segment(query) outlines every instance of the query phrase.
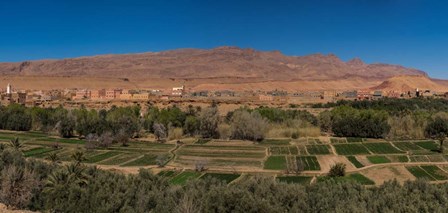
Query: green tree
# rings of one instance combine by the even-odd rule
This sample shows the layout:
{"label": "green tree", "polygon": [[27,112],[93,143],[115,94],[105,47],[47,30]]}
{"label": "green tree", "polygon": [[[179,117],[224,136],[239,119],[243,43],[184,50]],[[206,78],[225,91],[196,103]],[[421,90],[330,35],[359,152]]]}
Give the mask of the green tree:
{"label": "green tree", "polygon": [[190,116],[192,115],[186,117],[186,118],[184,127],[185,133],[191,136],[193,136],[197,134],[200,124],[199,120],[194,116]]}
{"label": "green tree", "polygon": [[219,136],[218,129],[219,119],[218,108],[216,107],[209,107],[205,109],[204,109],[200,112],[199,121],[200,122],[199,129],[201,135],[205,138],[215,138]]}
{"label": "green tree", "polygon": [[344,163],[337,163],[333,165],[332,165],[328,174],[329,177],[341,177],[345,176],[346,166]]}
{"label": "green tree", "polygon": [[73,137],[74,133],[75,126],[75,122],[73,120],[70,116],[66,116],[68,117],[63,117],[58,124],[57,127],[60,137],[67,138]]}
{"label": "green tree", "polygon": [[250,112],[243,110],[239,110],[234,112],[230,123],[231,127],[231,137],[235,139],[241,139],[246,140],[259,141],[263,140],[268,129],[268,121],[264,118],[256,111],[250,113]]}
{"label": "green tree", "polygon": [[447,135],[448,137],[448,121],[440,117],[436,117],[434,120],[429,123],[425,130],[426,136],[432,139],[438,140],[440,143],[439,151],[441,152],[445,151],[443,150],[444,140],[445,142]]}

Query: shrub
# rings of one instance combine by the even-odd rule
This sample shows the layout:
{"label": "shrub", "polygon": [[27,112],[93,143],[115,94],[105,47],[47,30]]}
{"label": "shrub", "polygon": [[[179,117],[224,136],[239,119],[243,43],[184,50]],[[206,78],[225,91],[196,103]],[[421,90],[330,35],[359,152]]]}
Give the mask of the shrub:
{"label": "shrub", "polygon": [[205,138],[215,138],[219,135],[218,131],[219,117],[218,110],[216,106],[212,106],[205,109],[204,109],[200,112],[199,119],[200,126],[199,127],[200,134]]}
{"label": "shrub", "polygon": [[16,208],[23,208],[27,206],[30,201],[32,197],[32,191],[36,186],[37,181],[35,175],[27,169],[22,168],[12,165],[4,169],[3,169],[1,177],[1,191],[0,198],[2,202],[11,207]]}
{"label": "shrub", "polygon": [[337,163],[333,165],[332,165],[328,174],[329,177],[341,177],[345,176],[346,165],[343,163]]}
{"label": "shrub", "polygon": [[154,123],[153,127],[155,138],[156,136],[156,140],[161,141],[159,140],[164,140],[167,136],[166,129],[164,125],[159,123]]}
{"label": "shrub", "polygon": [[175,139],[177,140],[182,138],[183,134],[183,129],[181,128],[170,128],[168,135],[169,140],[175,140]]}
{"label": "shrub", "polygon": [[234,113],[232,117],[231,126],[231,134],[232,138],[239,139],[257,141],[263,140],[268,129],[268,124],[267,120],[262,117],[258,112],[254,112],[250,113],[244,110],[239,110]]}
{"label": "shrub", "polygon": [[225,140],[229,140],[231,136],[231,129],[230,125],[226,124],[219,124],[218,126],[219,138]]}
{"label": "shrub", "polygon": [[187,116],[184,127],[185,133],[191,136],[193,136],[197,134],[199,129],[199,120],[194,116],[189,115],[191,116]]}

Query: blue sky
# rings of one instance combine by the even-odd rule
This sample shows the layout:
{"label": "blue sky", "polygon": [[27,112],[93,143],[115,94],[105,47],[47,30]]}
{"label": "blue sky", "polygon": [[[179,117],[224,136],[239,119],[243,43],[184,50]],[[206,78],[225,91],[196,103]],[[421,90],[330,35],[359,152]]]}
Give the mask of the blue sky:
{"label": "blue sky", "polygon": [[255,48],[261,50],[279,50],[287,55],[304,55],[316,53],[334,53],[346,61],[357,56],[369,63],[380,62],[398,64],[427,71],[433,77],[448,79],[448,2],[432,0],[313,0],[306,1],[228,0],[224,1],[186,0],[89,0],[39,0],[2,0],[0,4],[0,62],[32,60],[48,58],[63,58],[113,53],[127,53],[157,51],[180,48],[211,48],[224,45]]}

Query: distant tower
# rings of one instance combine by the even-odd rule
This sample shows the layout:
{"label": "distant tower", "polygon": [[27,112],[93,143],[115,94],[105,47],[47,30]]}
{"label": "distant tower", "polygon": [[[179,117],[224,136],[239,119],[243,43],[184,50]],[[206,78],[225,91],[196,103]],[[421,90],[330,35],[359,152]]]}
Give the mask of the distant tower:
{"label": "distant tower", "polygon": [[12,92],[12,87],[9,83],[7,86],[7,94],[11,94]]}

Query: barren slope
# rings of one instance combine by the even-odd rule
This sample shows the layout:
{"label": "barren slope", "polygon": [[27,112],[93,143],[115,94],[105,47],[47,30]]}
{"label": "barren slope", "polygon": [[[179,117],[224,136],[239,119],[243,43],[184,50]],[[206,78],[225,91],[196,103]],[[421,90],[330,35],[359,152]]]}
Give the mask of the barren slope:
{"label": "barren slope", "polygon": [[29,61],[20,63],[0,63],[0,74],[4,75],[25,76],[64,76],[120,78],[155,79],[199,79],[235,77],[250,79],[254,82],[267,81],[325,80],[335,80],[356,77],[384,80],[390,77],[400,75],[427,75],[421,71],[396,65],[376,64],[366,64],[358,59],[347,62],[341,61],[337,56],[317,54],[299,57],[293,56],[286,56],[277,51],[268,52],[258,51],[251,49],[243,49],[235,47],[221,47],[209,50],[199,49],[183,49],[152,53],[117,55],[107,55],[58,60]]}
{"label": "barren slope", "polygon": [[401,92],[412,91],[416,89],[425,90],[430,90],[442,92],[444,91],[448,91],[448,85],[439,83],[440,81],[435,81],[427,77],[423,76],[397,76],[391,78],[379,85],[370,89],[378,90],[401,91]]}

